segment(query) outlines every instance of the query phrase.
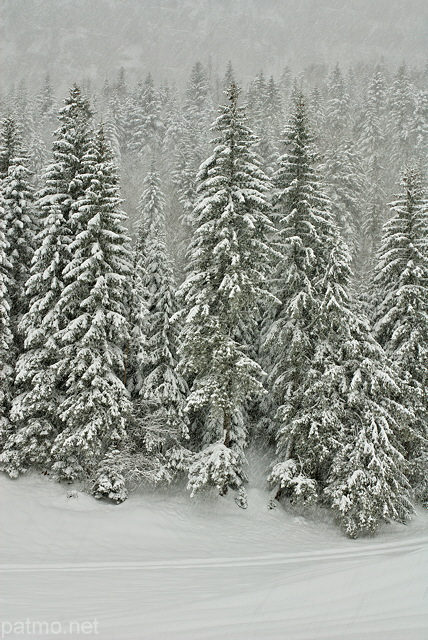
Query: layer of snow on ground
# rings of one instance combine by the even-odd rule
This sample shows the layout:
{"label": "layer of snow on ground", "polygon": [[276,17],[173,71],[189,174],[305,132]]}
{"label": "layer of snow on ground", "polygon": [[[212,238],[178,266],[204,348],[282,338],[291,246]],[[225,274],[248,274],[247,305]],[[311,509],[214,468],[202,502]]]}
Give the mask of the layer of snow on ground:
{"label": "layer of snow on ground", "polygon": [[260,486],[249,490],[249,509],[239,510],[230,495],[223,499],[207,493],[192,500],[178,489],[160,489],[134,494],[120,506],[99,502],[79,491],[74,497],[66,497],[69,490],[43,477],[32,475],[15,481],[0,477],[1,548],[0,638],[34,637],[55,638],[65,634],[69,638],[93,637],[103,640],[171,640],[234,639],[422,640],[428,639],[428,512],[420,511],[410,526],[386,525],[377,537],[349,541],[325,518],[316,521],[287,513],[283,508],[267,511],[268,493]]}

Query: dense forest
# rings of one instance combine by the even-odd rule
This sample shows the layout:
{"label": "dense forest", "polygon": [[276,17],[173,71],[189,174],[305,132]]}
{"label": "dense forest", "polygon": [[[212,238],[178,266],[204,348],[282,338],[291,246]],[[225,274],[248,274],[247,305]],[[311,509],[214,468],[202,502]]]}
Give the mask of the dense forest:
{"label": "dense forest", "polygon": [[143,82],[131,82],[122,67],[114,78],[82,81],[61,102],[47,74],[37,92],[20,82],[0,95],[0,468],[14,478],[32,468],[60,481],[81,483],[96,497],[122,502],[134,486],[185,479],[192,495],[210,485],[222,495],[235,491],[237,505],[246,508],[247,447],[269,451],[271,466],[265,471],[273,508],[278,504],[330,508],[344,531],[351,537],[376,531],[382,521],[408,521],[416,503],[428,504],[427,384],[428,380],[428,206],[426,174],[428,151],[428,68],[392,67],[382,60],[377,66],[361,63],[347,68],[311,65],[296,74],[287,66],[277,79],[261,72],[244,84],[229,63],[222,77],[196,61],[184,88],[147,76]]}

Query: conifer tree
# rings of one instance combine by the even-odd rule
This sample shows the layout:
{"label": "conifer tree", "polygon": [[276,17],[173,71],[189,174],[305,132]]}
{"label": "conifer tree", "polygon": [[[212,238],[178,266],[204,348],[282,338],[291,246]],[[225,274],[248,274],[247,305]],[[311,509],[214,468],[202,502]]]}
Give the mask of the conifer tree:
{"label": "conifer tree", "polygon": [[186,90],[186,98],[183,110],[183,135],[177,159],[177,167],[174,178],[182,205],[184,210],[183,217],[184,224],[190,227],[191,223],[190,219],[196,195],[196,173],[207,152],[209,139],[208,134],[213,111],[209,84],[206,71],[201,63],[197,62],[192,69]]}
{"label": "conifer tree", "polygon": [[21,133],[14,117],[8,116],[1,121],[0,136],[0,178],[6,177],[13,157],[15,156],[21,144]]}
{"label": "conifer tree", "polygon": [[51,118],[54,114],[55,108],[55,102],[54,93],[49,73],[48,72],[45,76],[42,87],[39,94],[36,99],[37,105],[38,110],[41,117],[47,119]]}
{"label": "conifer tree", "polygon": [[359,265],[357,272],[361,282],[367,282],[376,260],[376,254],[381,239],[382,229],[387,213],[387,199],[384,180],[384,167],[380,165],[378,157],[374,155],[371,165],[367,168],[366,175],[368,185],[366,194],[364,200],[364,211],[361,230],[360,254],[358,258]]}
{"label": "conifer tree", "polygon": [[173,272],[167,249],[165,234],[164,197],[162,192],[158,173],[153,165],[146,177],[141,202],[141,212],[142,216],[139,226],[134,270],[138,275],[139,301],[141,317],[137,321],[141,327],[142,332],[139,379],[134,386],[133,394],[139,407],[138,415],[142,429],[146,448],[167,456],[171,460],[171,464],[179,463],[184,454],[180,444],[181,440],[187,438],[187,418],[184,414],[184,405],[187,388],[184,380],[177,370],[178,334],[178,323],[172,324],[172,318],[177,311]]}
{"label": "conifer tree", "polygon": [[427,199],[420,174],[416,169],[408,169],[403,176],[401,195],[390,205],[394,216],[385,224],[382,242],[379,251],[374,280],[376,307],[374,311],[374,334],[400,372],[407,380],[413,393],[409,401],[414,408],[417,419],[416,429],[425,441],[408,442],[409,454],[419,463],[418,484],[418,492],[427,502],[428,498],[428,483],[426,479],[426,466],[428,462],[428,449],[426,439],[428,435],[427,389],[428,385],[428,212]]}
{"label": "conifer tree", "polygon": [[10,313],[11,323],[16,349],[21,341],[18,337],[18,324],[22,316],[28,309],[28,303],[25,291],[25,287],[29,276],[31,262],[34,251],[35,239],[37,224],[34,208],[34,200],[33,189],[30,179],[27,154],[17,140],[14,151],[10,157],[8,171],[1,183],[1,189],[4,199],[4,216],[8,246],[8,258],[10,263],[9,288],[8,294],[11,306]]}
{"label": "conifer tree", "polygon": [[13,373],[10,354],[12,345],[12,333],[10,327],[10,317],[9,313],[10,309],[7,293],[9,281],[10,265],[8,259],[8,247],[5,232],[3,203],[0,195],[0,450],[2,450],[9,433],[9,412],[11,397],[11,392],[10,383]]}
{"label": "conifer tree", "polygon": [[29,96],[28,90],[24,79],[19,84],[12,100],[12,114],[22,132],[22,135],[25,141],[29,138],[34,127],[34,114],[35,108],[33,96]]}
{"label": "conifer tree", "polygon": [[348,140],[344,139],[333,148],[328,148],[324,154],[323,171],[326,183],[326,190],[331,202],[331,210],[335,221],[342,233],[343,236],[354,257],[358,248],[358,241],[362,226],[364,211],[363,205],[367,187],[362,160],[353,143]]}
{"label": "conifer tree", "polygon": [[26,292],[29,308],[21,320],[20,329],[24,338],[24,351],[17,361],[15,382],[16,392],[11,411],[15,432],[8,440],[2,458],[2,466],[12,475],[25,472],[31,465],[43,471],[51,470],[52,462],[51,451],[54,439],[64,426],[58,414],[58,406],[61,401],[63,389],[55,368],[58,359],[59,343],[59,332],[68,324],[68,318],[59,312],[58,303],[64,287],[64,269],[71,259],[70,244],[73,233],[80,231],[75,227],[72,232],[70,221],[74,206],[85,189],[85,179],[82,170],[82,159],[89,141],[89,105],[77,87],[73,87],[59,114],[60,126],[56,132],[53,147],[53,162],[47,167],[44,177],[44,186],[37,195],[37,208],[40,214],[41,226],[35,241],[36,249],[32,262],[29,279],[26,285]]}
{"label": "conifer tree", "polygon": [[[55,368],[60,379],[64,381],[64,397],[59,407],[59,414],[66,428],[56,437],[52,450],[54,472],[59,479],[73,480],[86,477],[95,471],[105,455],[121,447],[126,440],[125,425],[130,412],[129,398],[124,383],[124,364],[123,349],[129,339],[126,304],[130,272],[129,240],[122,224],[126,216],[119,210],[118,179],[111,161],[111,154],[101,127],[82,160],[82,181],[88,183],[86,190],[78,199],[70,217],[70,229],[77,230],[70,245],[71,259],[63,271],[64,285],[58,305],[61,314],[69,320],[59,333],[60,347],[59,359]],[[108,489],[107,496],[113,497],[116,479]],[[102,491],[107,491],[108,484],[103,476]],[[98,494],[102,489],[96,484],[95,490]]]}
{"label": "conifer tree", "polygon": [[337,63],[330,76],[328,83],[328,99],[326,103],[326,124],[332,140],[336,140],[346,133],[350,120],[350,100],[346,85],[342,73]]}
{"label": "conifer tree", "polygon": [[130,149],[141,155],[148,147],[153,152],[160,147],[164,126],[160,118],[161,107],[158,93],[155,88],[152,76],[149,73],[143,85],[139,85],[137,91],[137,95],[134,101],[134,107],[130,124],[133,130],[132,139],[130,143]]}
{"label": "conifer tree", "polygon": [[[289,490],[294,482],[293,478],[299,479],[299,490],[307,494],[305,499],[314,499],[314,482],[331,449],[331,429],[310,429],[315,420],[312,407],[305,401],[319,375],[314,363],[316,344],[316,332],[322,297],[320,283],[326,273],[331,245],[332,223],[330,219],[329,202],[322,190],[314,166],[316,156],[309,128],[304,98],[302,94],[295,97],[294,110],[284,136],[285,154],[278,159],[278,168],[272,179],[276,191],[274,212],[278,228],[277,246],[281,256],[276,268],[272,286],[281,303],[265,338],[264,351],[269,353],[271,368],[269,375],[269,390],[277,408],[276,417],[269,427],[276,435],[278,461],[271,478],[272,483],[279,480],[282,489],[285,476],[289,477]],[[276,411],[272,406],[269,412],[273,418]]]}
{"label": "conifer tree", "polygon": [[428,90],[418,92],[416,100],[416,105],[413,118],[412,129],[412,142],[414,142],[417,159],[421,162],[421,166],[428,172]]}
{"label": "conifer tree", "polygon": [[411,141],[412,119],[415,107],[416,94],[415,89],[410,80],[406,66],[403,62],[398,69],[389,92],[388,101],[388,120],[389,126],[388,131],[390,160],[394,160],[396,168],[401,170],[404,165],[414,159],[414,151]]}
{"label": "conifer tree", "polygon": [[267,193],[269,183],[253,150],[256,139],[246,124],[243,109],[237,105],[239,89],[233,84],[228,92],[229,105],[222,107],[212,129],[218,133],[212,157],[202,164],[198,176],[198,198],[194,212],[194,232],[189,253],[190,260],[187,277],[179,291],[183,306],[181,369],[188,377],[191,385],[186,408],[192,420],[191,441],[195,451],[194,459],[189,471],[189,488],[194,492],[207,485],[215,485],[223,496],[229,488],[239,489],[245,480],[245,449],[247,425],[243,424],[243,408],[248,397],[262,392],[260,366],[248,356],[246,348],[238,339],[239,324],[246,321],[260,300],[268,295],[264,283],[269,261],[267,237],[271,230]]}
{"label": "conifer tree", "polygon": [[229,59],[226,69],[225,74],[223,80],[223,91],[225,91],[232,85],[230,84],[236,83],[235,75],[232,63]]}
{"label": "conifer tree", "polygon": [[353,313],[342,319],[345,329],[337,346],[334,366],[327,373],[329,379],[336,377],[336,386],[342,405],[340,438],[336,446],[323,493],[328,503],[334,511],[343,530],[350,537],[376,532],[382,522],[397,521],[403,523],[409,520],[413,511],[409,481],[409,466],[406,460],[405,442],[416,438],[412,424],[414,417],[412,409],[405,407],[406,387],[389,364],[383,350],[370,334],[368,322],[358,319]]}
{"label": "conifer tree", "polygon": [[406,520],[412,511],[403,445],[404,433],[411,433],[411,413],[402,404],[402,384],[388,364],[382,349],[370,335],[368,324],[354,315],[349,294],[350,273],[348,256],[331,217],[329,204],[316,177],[304,101],[301,95],[297,101],[285,139],[287,150],[274,177],[277,190],[278,246],[284,256],[277,269],[275,292],[282,302],[267,337],[266,344],[271,354],[270,388],[277,404],[276,421],[277,459],[270,477],[278,498],[282,495],[304,504],[327,501],[333,509],[346,533],[351,536],[375,530],[384,519]]}
{"label": "conifer tree", "polygon": [[377,66],[368,86],[361,117],[361,127],[358,144],[367,165],[372,163],[374,157],[381,158],[384,151],[386,132],[386,112],[385,108],[386,96],[386,89],[384,76],[381,67]]}

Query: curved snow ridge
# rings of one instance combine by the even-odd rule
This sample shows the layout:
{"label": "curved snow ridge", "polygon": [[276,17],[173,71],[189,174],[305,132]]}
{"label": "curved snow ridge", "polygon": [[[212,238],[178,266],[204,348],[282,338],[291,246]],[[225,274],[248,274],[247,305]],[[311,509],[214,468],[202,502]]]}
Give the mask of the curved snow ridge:
{"label": "curved snow ridge", "polygon": [[113,569],[132,570],[143,568],[150,569],[176,569],[222,567],[261,566],[287,564],[338,559],[357,559],[371,556],[386,555],[397,552],[410,552],[424,548],[428,549],[428,536],[426,536],[404,541],[387,543],[380,543],[356,549],[338,549],[297,552],[289,554],[275,554],[256,556],[201,558],[186,558],[179,560],[174,559],[159,561],[100,562],[35,564],[0,564],[0,572],[23,572],[44,571],[48,572],[63,571],[101,571]]}

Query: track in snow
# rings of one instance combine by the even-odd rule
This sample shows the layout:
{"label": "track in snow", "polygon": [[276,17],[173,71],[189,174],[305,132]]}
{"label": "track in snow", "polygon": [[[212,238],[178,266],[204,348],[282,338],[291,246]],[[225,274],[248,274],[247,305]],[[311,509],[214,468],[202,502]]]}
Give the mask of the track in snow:
{"label": "track in snow", "polygon": [[[37,478],[11,483],[0,479],[0,511],[3,520],[0,541],[4,548],[0,566],[0,619],[10,624],[25,620],[61,624],[61,634],[72,640],[86,637],[102,640],[428,640],[428,515],[423,513],[408,527],[392,526],[375,538],[349,541],[328,524],[291,517],[283,511],[266,512],[264,494],[253,493],[251,506],[245,513],[226,502],[198,503],[167,494],[135,498],[120,508],[105,506],[81,494],[78,500],[68,502],[61,487]],[[69,622],[97,622],[97,633],[81,634],[70,632]],[[54,633],[36,636],[45,640],[59,637],[57,625]],[[22,638],[26,636],[7,634],[5,638]]]}

